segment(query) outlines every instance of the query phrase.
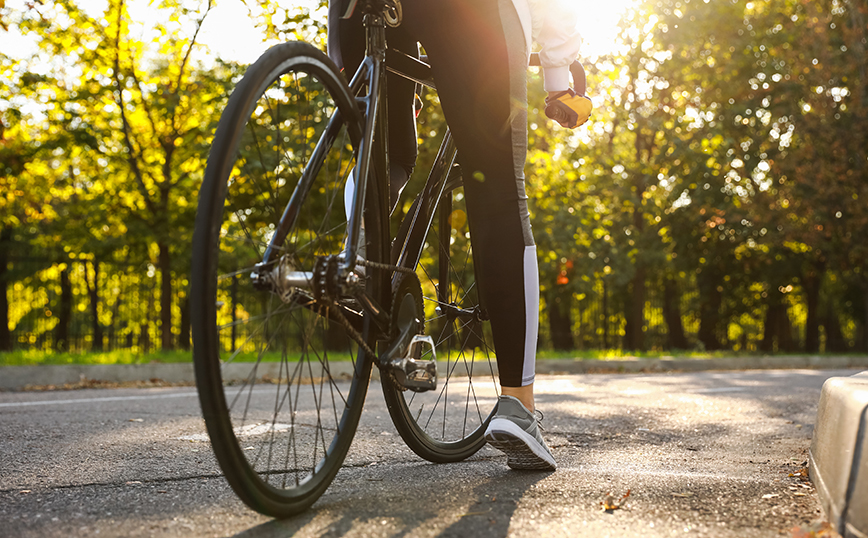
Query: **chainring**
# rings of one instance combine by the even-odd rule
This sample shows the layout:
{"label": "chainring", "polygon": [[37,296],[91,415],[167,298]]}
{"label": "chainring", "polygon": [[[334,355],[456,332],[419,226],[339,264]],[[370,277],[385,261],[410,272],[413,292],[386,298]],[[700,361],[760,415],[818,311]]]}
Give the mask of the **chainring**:
{"label": "chainring", "polygon": [[[392,294],[390,336],[390,345],[396,340],[406,326],[411,323],[416,325],[415,334],[424,334],[425,324],[424,306],[421,285],[418,277],[415,273],[407,272],[398,272],[395,276],[392,287]],[[408,390],[398,382],[389,368],[381,368],[381,373],[388,377],[390,382],[396,387],[403,391]]]}

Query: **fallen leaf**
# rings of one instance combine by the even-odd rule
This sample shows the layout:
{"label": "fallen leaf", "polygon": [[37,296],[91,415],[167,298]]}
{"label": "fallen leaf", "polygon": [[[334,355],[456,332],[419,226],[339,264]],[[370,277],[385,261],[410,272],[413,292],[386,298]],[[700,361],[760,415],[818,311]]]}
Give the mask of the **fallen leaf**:
{"label": "fallen leaf", "polygon": [[798,477],[804,480],[806,480],[809,478],[808,471],[807,467],[804,467],[798,471],[794,473],[791,473],[787,476],[792,477]]}
{"label": "fallen leaf", "polygon": [[841,538],[839,534],[837,534],[828,522],[820,521],[815,521],[807,526],[792,527],[791,534],[792,538]]}
{"label": "fallen leaf", "polygon": [[129,422],[143,422],[143,419],[139,418],[133,418],[129,419]]}
{"label": "fallen leaf", "polygon": [[631,489],[628,489],[627,492],[616,501],[614,497],[611,493],[608,493],[605,499],[600,503],[602,507],[603,511],[607,511],[607,512],[619,509],[623,507],[623,501],[629,497],[631,493]]}

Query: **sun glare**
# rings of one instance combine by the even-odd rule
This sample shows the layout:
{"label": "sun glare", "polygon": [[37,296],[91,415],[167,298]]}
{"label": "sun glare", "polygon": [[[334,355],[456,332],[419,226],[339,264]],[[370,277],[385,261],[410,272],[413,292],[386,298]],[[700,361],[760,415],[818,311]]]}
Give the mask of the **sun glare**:
{"label": "sun glare", "polygon": [[[250,63],[269,46],[262,41],[262,34],[256,28],[241,0],[229,0],[220,3],[209,15],[209,19],[203,27],[202,42],[216,55],[227,60]],[[614,51],[620,15],[637,0],[609,0],[605,2],[586,2],[580,13],[579,30],[583,38],[583,42],[581,54],[583,58],[592,58]],[[305,1],[294,0],[297,5],[312,5],[316,3],[311,0]]]}
{"label": "sun glare", "polygon": [[[223,0],[212,10],[202,28],[199,39],[214,56],[241,63],[251,63],[272,44],[263,42],[263,34],[255,25],[245,4],[240,0]],[[578,26],[583,39],[581,56],[587,60],[613,51],[619,17],[635,0],[609,0],[605,2],[584,2]],[[157,24],[163,14],[160,10],[152,8],[152,3],[147,0],[134,0],[128,4],[131,15],[136,23],[133,27],[144,33]],[[35,51],[35,45],[16,31],[0,33],[0,49],[24,56]],[[97,17],[105,8],[106,0],[79,0],[78,4],[91,14]],[[317,0],[293,0],[293,4],[300,6],[307,5],[313,7]],[[9,0],[9,8],[23,8],[22,0]],[[196,9],[198,4],[193,0],[188,0],[189,8]]]}
{"label": "sun glare", "polygon": [[605,2],[586,2],[580,12],[580,19],[578,24],[579,30],[583,38],[583,42],[581,54],[582,58],[594,58],[604,54],[612,52],[616,49],[615,42],[618,32],[618,25],[621,15],[631,6],[636,4],[637,0],[609,0]]}

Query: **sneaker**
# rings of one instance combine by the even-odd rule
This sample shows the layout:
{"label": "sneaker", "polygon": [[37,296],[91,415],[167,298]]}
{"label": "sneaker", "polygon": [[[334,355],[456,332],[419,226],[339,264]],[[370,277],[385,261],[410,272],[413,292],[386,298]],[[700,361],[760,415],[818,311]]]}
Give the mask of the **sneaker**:
{"label": "sneaker", "polygon": [[526,470],[547,470],[552,471],[556,469],[556,463],[540,432],[539,420],[517,398],[501,395],[498,401],[496,413],[490,422],[485,434],[486,441],[495,448],[502,451],[508,456],[507,464],[511,469]]}

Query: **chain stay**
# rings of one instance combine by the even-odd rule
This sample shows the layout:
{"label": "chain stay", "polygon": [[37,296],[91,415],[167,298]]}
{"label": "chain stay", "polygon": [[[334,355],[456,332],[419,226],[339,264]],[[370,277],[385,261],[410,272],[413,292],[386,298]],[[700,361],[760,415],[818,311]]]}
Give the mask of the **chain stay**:
{"label": "chain stay", "polygon": [[[337,257],[320,257],[316,262],[314,272],[320,281],[318,285],[313,286],[315,302],[325,309],[326,318],[330,314],[343,326],[347,334],[371,357],[376,359],[377,354],[374,350],[364,339],[361,333],[355,329],[343,314],[334,297],[338,295],[335,284],[337,273]],[[369,261],[360,259],[356,264],[376,270],[384,270],[415,275],[415,271],[406,267]]]}

